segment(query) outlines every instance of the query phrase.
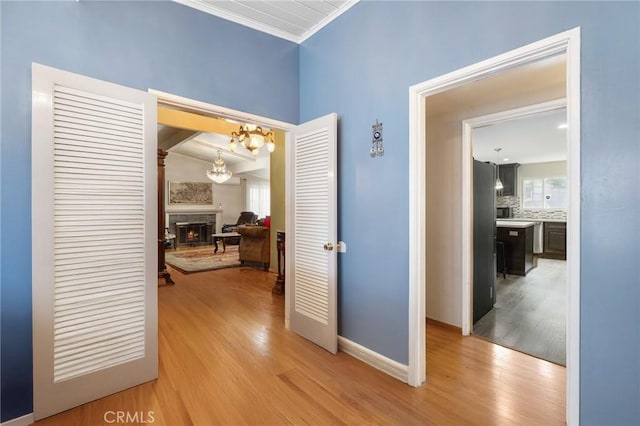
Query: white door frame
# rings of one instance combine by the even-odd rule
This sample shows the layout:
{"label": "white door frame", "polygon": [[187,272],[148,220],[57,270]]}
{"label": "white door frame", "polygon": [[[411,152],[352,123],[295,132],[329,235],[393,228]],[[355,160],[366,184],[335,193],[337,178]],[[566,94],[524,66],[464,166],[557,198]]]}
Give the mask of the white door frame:
{"label": "white door frame", "polygon": [[[269,128],[278,129],[285,132],[285,194],[288,194],[291,176],[290,147],[292,140],[291,135],[291,131],[296,125],[262,116],[232,109],[217,105],[191,99],[153,89],[148,89],[149,92],[156,95],[159,104],[167,105],[189,110],[194,112],[226,118],[240,122],[248,122]],[[289,328],[290,321],[289,302],[288,304],[290,284],[289,286],[290,273],[285,273],[285,327]],[[289,229],[289,224],[291,223],[289,209],[285,209],[285,215],[286,233],[289,234],[292,241],[294,237],[292,233],[294,229]]]}
{"label": "white door frame", "polygon": [[566,108],[566,98],[554,100],[477,117],[462,121],[462,233],[462,324],[462,334],[466,336],[470,335],[472,331],[473,294],[472,275],[473,268],[472,261],[472,245],[473,225],[471,217],[471,212],[473,187],[471,177],[473,172],[472,156],[473,158],[472,133],[474,128],[495,124],[544,112]]}
{"label": "white door frame", "polygon": [[568,241],[567,271],[568,285],[567,344],[567,368],[566,417],[568,425],[579,424],[579,393],[580,273],[580,27],[572,29],[475,64],[409,87],[409,130],[410,134],[409,161],[409,347],[408,383],[413,386],[420,386],[426,379],[426,271],[425,267],[426,249],[426,102],[427,97],[491,75],[504,70],[562,53],[567,54],[567,115],[568,121],[567,138],[568,142],[567,163],[569,200],[567,237]]}

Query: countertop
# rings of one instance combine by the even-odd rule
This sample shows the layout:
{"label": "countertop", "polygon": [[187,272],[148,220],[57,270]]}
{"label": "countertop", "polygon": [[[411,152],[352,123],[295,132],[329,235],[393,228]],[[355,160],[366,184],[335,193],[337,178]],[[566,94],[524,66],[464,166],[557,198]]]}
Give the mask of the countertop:
{"label": "countertop", "polygon": [[535,225],[537,223],[533,221],[526,221],[522,220],[516,221],[510,220],[506,221],[502,220],[497,220],[496,222],[496,226],[498,227],[517,228],[527,228]]}
{"label": "countertop", "polygon": [[520,222],[548,222],[565,223],[566,221],[567,220],[557,219],[553,219],[533,218],[502,218],[497,220],[501,221]]}

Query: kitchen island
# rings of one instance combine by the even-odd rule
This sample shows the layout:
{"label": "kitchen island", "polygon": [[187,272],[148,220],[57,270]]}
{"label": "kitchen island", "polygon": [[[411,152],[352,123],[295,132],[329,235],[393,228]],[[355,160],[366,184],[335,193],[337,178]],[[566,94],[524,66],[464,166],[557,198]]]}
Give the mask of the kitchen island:
{"label": "kitchen island", "polygon": [[516,275],[525,276],[535,265],[533,253],[534,243],[534,222],[524,221],[506,221],[498,220],[496,223],[497,230],[496,235],[496,240],[503,243],[504,247],[504,254],[507,273]]}

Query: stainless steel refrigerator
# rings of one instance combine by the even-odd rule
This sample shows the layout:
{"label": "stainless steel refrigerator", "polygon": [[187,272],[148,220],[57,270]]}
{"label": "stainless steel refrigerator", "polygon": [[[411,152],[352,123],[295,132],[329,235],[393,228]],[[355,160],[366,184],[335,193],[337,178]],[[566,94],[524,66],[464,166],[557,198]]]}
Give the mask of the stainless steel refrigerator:
{"label": "stainless steel refrigerator", "polygon": [[474,324],[494,307],[496,299],[496,243],[496,193],[495,186],[496,178],[494,165],[474,160],[473,173],[473,320]]}

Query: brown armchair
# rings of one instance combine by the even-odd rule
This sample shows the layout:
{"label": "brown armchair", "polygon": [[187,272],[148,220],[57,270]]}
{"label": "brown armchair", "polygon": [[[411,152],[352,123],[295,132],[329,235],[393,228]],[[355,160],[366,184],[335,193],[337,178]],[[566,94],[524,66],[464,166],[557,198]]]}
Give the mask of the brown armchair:
{"label": "brown armchair", "polygon": [[242,225],[237,227],[237,232],[241,234],[239,250],[239,259],[243,265],[245,261],[262,263],[265,271],[267,271],[269,267],[270,257],[270,229],[263,226],[246,226]]}

